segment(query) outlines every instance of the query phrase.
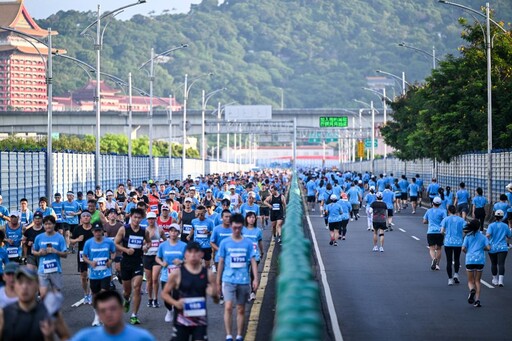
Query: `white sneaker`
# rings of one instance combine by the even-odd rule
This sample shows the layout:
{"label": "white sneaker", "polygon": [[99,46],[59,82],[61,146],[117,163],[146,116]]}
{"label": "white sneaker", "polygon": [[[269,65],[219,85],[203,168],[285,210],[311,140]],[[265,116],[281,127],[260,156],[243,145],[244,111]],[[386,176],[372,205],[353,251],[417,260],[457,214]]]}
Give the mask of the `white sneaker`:
{"label": "white sneaker", "polygon": [[436,265],[435,270],[439,271],[440,270],[440,266],[436,263]]}
{"label": "white sneaker", "polygon": [[327,225],[325,225],[325,229],[329,229],[329,226]]}
{"label": "white sneaker", "polygon": [[354,221],[354,219],[352,218],[350,218],[350,221]]}
{"label": "white sneaker", "polygon": [[380,252],[384,252],[384,248],[381,246],[379,249]]}
{"label": "white sneaker", "polygon": [[378,246],[374,246],[372,250],[373,252],[377,252],[379,250]]}
{"label": "white sneaker", "polygon": [[172,322],[173,318],[173,311],[169,310],[167,310],[167,312],[165,316],[164,321],[168,323]]}
{"label": "white sneaker", "polygon": [[248,301],[254,301],[256,297],[256,295],[253,291],[252,293],[251,291],[250,296]]}
{"label": "white sneaker", "polygon": [[497,276],[493,276],[492,280],[492,284],[494,285],[498,285],[498,278]]}
{"label": "white sneaker", "polygon": [[93,319],[92,325],[93,327],[100,326],[101,324],[101,323],[99,319],[98,315],[95,314],[94,321]]}
{"label": "white sneaker", "polygon": [[449,286],[453,286],[454,284],[454,280],[451,278],[448,279],[448,284]]}
{"label": "white sneaker", "polygon": [[498,282],[499,287],[504,287],[504,277],[503,275],[499,275]]}

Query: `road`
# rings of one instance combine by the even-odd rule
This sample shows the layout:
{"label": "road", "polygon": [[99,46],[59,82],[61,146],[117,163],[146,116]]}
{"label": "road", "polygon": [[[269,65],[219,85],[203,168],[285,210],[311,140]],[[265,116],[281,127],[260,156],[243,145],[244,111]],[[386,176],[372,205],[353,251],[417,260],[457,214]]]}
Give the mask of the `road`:
{"label": "road", "polygon": [[[428,339],[445,340],[461,339],[468,340],[512,340],[512,289],[512,280],[505,280],[505,288],[491,286],[490,262],[488,258],[484,271],[483,280],[487,282],[482,287],[481,297],[482,307],[476,308],[467,303],[468,290],[463,254],[461,258],[460,284],[448,287],[444,256],[441,262],[441,271],[431,271],[426,239],[426,227],[421,220],[425,210],[420,208],[414,216],[410,208],[395,215],[393,232],[386,232],[384,252],[372,252],[372,233],[368,231],[365,214],[357,221],[349,222],[346,240],[340,242],[338,247],[328,245],[330,238],[316,207],[317,211],[308,213],[324,265],[337,319],[344,340],[424,340]],[[506,266],[506,274],[512,273],[512,267],[510,259]],[[327,306],[324,296],[322,307]],[[328,330],[333,340],[332,330]],[[305,228],[309,229],[307,221]],[[327,307],[324,312],[327,317]]]}
{"label": "road", "polygon": [[[65,319],[73,334],[82,328],[91,326],[94,316],[92,305],[72,306],[83,298],[83,293],[80,282],[80,277],[77,271],[76,254],[70,254],[67,259],[62,260],[64,287],[63,292],[65,299],[62,311]],[[251,317],[255,318],[258,323],[254,325],[254,332],[252,336],[254,340],[262,340],[269,339],[273,328],[273,321],[275,301],[275,292],[274,288],[277,252],[273,252],[271,269],[267,269],[269,281],[265,288],[260,288],[265,295],[246,306],[246,328],[252,305],[261,305],[261,313]],[[164,318],[166,311],[161,298],[159,298],[160,308],[147,308],[147,295],[143,295],[139,313],[139,317],[142,323],[139,327],[149,330],[158,340],[170,340],[172,327],[170,323],[165,323]],[[208,332],[209,340],[217,341],[225,339],[223,319],[223,306],[217,305],[209,298],[207,303],[208,313]],[[266,228],[263,232],[264,238],[264,247],[267,252],[270,245],[270,229]],[[259,265],[260,275],[264,269],[264,261]],[[116,281],[117,290],[122,293],[121,285]],[[125,321],[128,322],[130,314],[126,313]],[[249,340],[249,332],[245,338]]]}

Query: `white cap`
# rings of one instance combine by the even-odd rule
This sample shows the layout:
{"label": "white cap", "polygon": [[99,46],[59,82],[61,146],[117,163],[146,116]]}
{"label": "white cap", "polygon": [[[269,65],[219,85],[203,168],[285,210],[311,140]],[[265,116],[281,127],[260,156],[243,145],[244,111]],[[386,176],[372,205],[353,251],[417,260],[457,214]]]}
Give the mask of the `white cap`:
{"label": "white cap", "polygon": [[17,211],[11,211],[9,215],[9,217],[15,216],[19,218],[20,217],[20,213]]}
{"label": "white cap", "polygon": [[229,187],[230,191],[232,189],[236,189],[236,186],[234,185],[230,185]]}
{"label": "white cap", "polygon": [[443,202],[442,201],[440,197],[436,197],[433,199],[433,203],[437,205],[439,205]]}
{"label": "white cap", "polygon": [[512,183],[509,183],[505,188],[510,192],[512,192]]}
{"label": "white cap", "polygon": [[382,199],[383,197],[383,193],[381,192],[377,192],[376,195],[377,200],[378,199]]}
{"label": "white cap", "polygon": [[504,215],[504,211],[499,209],[495,211],[494,215],[498,217],[503,217]]}
{"label": "white cap", "polygon": [[105,203],[106,201],[107,200],[103,197],[100,197],[97,202],[100,203]]}
{"label": "white cap", "polygon": [[249,192],[248,193],[249,198],[250,197],[254,197],[255,198],[256,197],[256,193],[252,191],[251,191]]}
{"label": "white cap", "polygon": [[154,212],[149,212],[146,217],[148,219],[152,219],[150,218],[156,219],[157,217],[156,213]]}
{"label": "white cap", "polygon": [[191,186],[190,185],[189,190],[196,190],[195,186]]}
{"label": "white cap", "polygon": [[206,193],[211,193],[212,191],[209,187],[207,190],[206,188]]}
{"label": "white cap", "polygon": [[170,206],[166,204],[164,204],[161,206],[161,210],[170,210]]}
{"label": "white cap", "polygon": [[185,198],[184,202],[193,202],[193,199],[189,197]]}
{"label": "white cap", "polygon": [[330,197],[330,200],[334,201],[338,200],[338,197],[334,194],[333,193]]}
{"label": "white cap", "polygon": [[371,190],[375,191],[375,186],[370,186],[369,190]]}

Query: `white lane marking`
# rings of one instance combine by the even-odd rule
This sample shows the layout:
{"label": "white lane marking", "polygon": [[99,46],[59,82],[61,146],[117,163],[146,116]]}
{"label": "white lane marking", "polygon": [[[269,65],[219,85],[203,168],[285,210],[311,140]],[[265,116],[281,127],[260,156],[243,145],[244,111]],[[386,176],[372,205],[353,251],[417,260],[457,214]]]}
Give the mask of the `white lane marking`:
{"label": "white lane marking", "polygon": [[418,241],[421,240],[419,238],[415,236],[411,236],[412,238]]}
{"label": "white lane marking", "polygon": [[343,339],[337,317],[336,311],[334,305],[330,288],[328,284],[325,268],[321,255],[316,237],[309,215],[306,215],[309,227],[319,266],[322,282],[324,289],[329,313],[331,322],[331,325],[334,335],[336,341],[343,341]]}
{"label": "white lane marking", "polygon": [[491,289],[495,289],[493,288],[495,287],[485,281],[484,280],[480,280],[481,283],[487,287]]}
{"label": "white lane marking", "polygon": [[407,231],[401,228],[399,228],[400,231],[405,233]]}
{"label": "white lane marking", "polygon": [[73,307],[78,307],[83,304],[84,304],[84,300],[82,297],[82,299],[76,302],[71,306]]}

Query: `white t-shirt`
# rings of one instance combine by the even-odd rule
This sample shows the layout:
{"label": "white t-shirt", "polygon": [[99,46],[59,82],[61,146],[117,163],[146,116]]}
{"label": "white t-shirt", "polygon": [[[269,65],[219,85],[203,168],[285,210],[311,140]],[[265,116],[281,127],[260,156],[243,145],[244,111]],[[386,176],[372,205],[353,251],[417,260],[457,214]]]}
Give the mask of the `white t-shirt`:
{"label": "white t-shirt", "polygon": [[0,290],[0,308],[4,309],[3,308],[10,304],[18,301],[18,297],[17,296],[13,297],[9,297],[7,296],[5,291],[5,287],[1,287]]}

